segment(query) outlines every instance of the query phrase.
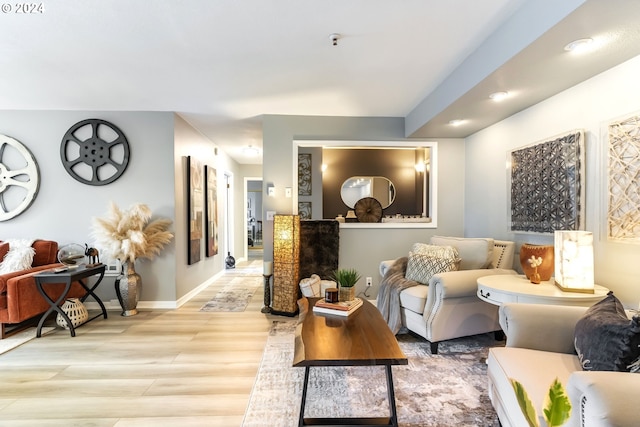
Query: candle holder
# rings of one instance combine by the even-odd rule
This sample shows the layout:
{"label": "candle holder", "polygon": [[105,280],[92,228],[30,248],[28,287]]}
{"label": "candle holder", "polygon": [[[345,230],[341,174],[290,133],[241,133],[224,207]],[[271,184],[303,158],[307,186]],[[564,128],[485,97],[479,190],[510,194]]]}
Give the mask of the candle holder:
{"label": "candle holder", "polygon": [[262,313],[271,313],[272,310],[270,306],[271,302],[270,287],[270,283],[272,275],[273,274],[263,274],[264,280],[264,305],[261,310]]}

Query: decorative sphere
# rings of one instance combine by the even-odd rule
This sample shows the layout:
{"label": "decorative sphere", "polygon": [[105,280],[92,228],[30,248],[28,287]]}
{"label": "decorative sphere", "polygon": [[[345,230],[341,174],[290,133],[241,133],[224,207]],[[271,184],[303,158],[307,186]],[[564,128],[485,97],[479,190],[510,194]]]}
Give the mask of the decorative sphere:
{"label": "decorative sphere", "polygon": [[66,266],[70,267],[77,266],[83,263],[85,255],[85,248],[79,244],[72,243],[63,246],[59,249],[58,254],[58,261]]}

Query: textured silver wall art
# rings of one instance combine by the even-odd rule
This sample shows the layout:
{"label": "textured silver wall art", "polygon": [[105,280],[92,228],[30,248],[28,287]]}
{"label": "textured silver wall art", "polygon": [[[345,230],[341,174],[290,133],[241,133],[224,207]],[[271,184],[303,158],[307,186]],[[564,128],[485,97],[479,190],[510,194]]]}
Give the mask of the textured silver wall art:
{"label": "textured silver wall art", "polygon": [[608,172],[609,189],[607,229],[609,239],[635,243],[640,243],[640,115],[636,115],[610,123],[608,127]]}
{"label": "textured silver wall art", "polygon": [[509,156],[510,166],[510,212],[511,216],[510,227],[512,231],[544,233],[551,233],[556,230],[579,230],[584,229],[584,138],[584,132],[579,130],[511,151]]}
{"label": "textured silver wall art", "polygon": [[0,221],[5,221],[13,218],[28,209],[36,198],[39,188],[40,178],[38,165],[34,157],[28,148],[18,141],[10,137],[0,134]]}
{"label": "textured silver wall art", "polygon": [[312,155],[308,153],[298,154],[298,196],[312,196]]}

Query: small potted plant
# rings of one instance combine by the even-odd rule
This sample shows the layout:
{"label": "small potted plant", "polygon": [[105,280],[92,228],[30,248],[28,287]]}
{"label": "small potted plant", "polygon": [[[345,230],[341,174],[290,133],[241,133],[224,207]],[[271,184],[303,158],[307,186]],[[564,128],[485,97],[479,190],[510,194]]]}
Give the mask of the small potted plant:
{"label": "small potted plant", "polygon": [[339,301],[352,301],[355,297],[355,284],[359,281],[360,277],[359,273],[354,269],[338,269],[333,272],[333,277],[337,283],[339,287]]}

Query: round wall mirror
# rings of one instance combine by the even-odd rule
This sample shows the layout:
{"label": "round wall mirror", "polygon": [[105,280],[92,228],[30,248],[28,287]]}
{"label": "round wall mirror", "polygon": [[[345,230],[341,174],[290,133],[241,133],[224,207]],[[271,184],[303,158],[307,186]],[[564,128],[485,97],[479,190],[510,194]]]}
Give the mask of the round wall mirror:
{"label": "round wall mirror", "polygon": [[353,209],[357,201],[363,198],[370,197],[374,198],[379,201],[383,209],[387,208],[393,203],[396,194],[394,184],[388,178],[379,176],[372,177],[370,176],[353,176],[344,181],[341,187],[341,197],[343,201],[348,207]]}

